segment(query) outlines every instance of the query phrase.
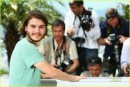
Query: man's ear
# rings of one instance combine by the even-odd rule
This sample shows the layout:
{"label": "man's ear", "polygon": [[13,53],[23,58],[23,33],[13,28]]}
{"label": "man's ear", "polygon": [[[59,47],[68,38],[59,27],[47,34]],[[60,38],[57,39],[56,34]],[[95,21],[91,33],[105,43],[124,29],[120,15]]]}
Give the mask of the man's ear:
{"label": "man's ear", "polygon": [[88,69],[90,69],[90,66],[88,64]]}
{"label": "man's ear", "polygon": [[26,25],[24,31],[27,31],[27,28]]}

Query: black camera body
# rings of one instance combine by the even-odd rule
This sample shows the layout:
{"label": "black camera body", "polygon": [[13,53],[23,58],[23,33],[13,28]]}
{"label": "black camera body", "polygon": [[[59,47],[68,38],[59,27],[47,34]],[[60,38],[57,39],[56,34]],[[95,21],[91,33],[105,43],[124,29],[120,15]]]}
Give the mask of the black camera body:
{"label": "black camera body", "polygon": [[108,39],[111,43],[115,44],[119,43],[119,37],[118,37],[114,34],[110,34]]}
{"label": "black camera body", "polygon": [[81,37],[76,37],[71,39],[74,41],[75,41],[76,44],[81,43],[85,43],[85,38]]}
{"label": "black camera body", "polygon": [[116,39],[116,38],[115,34],[110,34],[108,39],[111,43],[115,41]]}
{"label": "black camera body", "polygon": [[121,37],[118,37],[114,34],[110,34],[108,39],[111,43],[116,44],[120,43],[119,42],[119,38]]}
{"label": "black camera body", "polygon": [[63,71],[64,73],[66,70],[67,69],[73,64],[73,61],[68,58],[65,58],[61,64],[62,65],[55,67]]}
{"label": "black camera body", "polygon": [[88,30],[92,27],[90,26],[93,26],[93,22],[91,16],[91,14],[92,16],[91,11],[87,10],[87,12],[86,10],[82,16],[81,21],[81,25],[84,30]]}

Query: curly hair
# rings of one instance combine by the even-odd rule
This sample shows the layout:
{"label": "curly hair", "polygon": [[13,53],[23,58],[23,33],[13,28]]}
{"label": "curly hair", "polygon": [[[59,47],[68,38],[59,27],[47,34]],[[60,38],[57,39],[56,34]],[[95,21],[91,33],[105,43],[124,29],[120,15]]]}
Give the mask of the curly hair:
{"label": "curly hair", "polygon": [[31,21],[32,18],[36,18],[42,20],[45,24],[46,29],[46,33],[47,33],[47,29],[48,21],[46,17],[41,11],[36,10],[34,11],[29,12],[25,18],[24,23],[23,21],[23,25],[20,31],[20,32],[25,38],[26,35],[25,28],[28,24],[30,19]]}

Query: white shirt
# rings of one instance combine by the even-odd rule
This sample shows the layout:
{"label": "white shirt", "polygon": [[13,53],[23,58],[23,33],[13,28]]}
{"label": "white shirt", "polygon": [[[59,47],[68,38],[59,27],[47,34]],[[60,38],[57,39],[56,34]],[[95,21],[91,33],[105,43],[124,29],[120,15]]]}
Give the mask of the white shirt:
{"label": "white shirt", "polygon": [[[90,29],[90,31],[89,32],[85,31],[85,32],[87,36],[87,37],[84,44],[82,44],[82,47],[93,49],[97,49],[98,47],[97,39],[99,38],[101,34],[99,24],[100,20],[99,22],[99,18],[96,12],[92,10],[92,19],[94,23],[94,27]],[[65,35],[67,35],[67,29],[74,27],[74,29],[73,29],[75,33],[75,35],[71,37],[78,37],[76,36],[80,37],[84,37],[85,39],[84,33],[82,27],[79,28],[80,24],[80,21],[78,17],[76,15],[76,20],[75,17],[74,13],[70,10],[69,10],[66,15],[65,20],[65,24],[66,28],[65,31]],[[75,19],[75,23],[74,21]],[[77,33],[78,31],[78,35]]]}
{"label": "white shirt", "polygon": [[[83,72],[82,72],[80,76],[89,77],[93,77],[91,73],[89,71],[85,71]],[[107,73],[101,72],[98,77],[113,77]]]}
{"label": "white shirt", "polygon": [[129,38],[126,40],[125,41],[123,44],[122,52],[121,57],[121,65],[122,67],[127,64],[130,64],[130,38]]}
{"label": "white shirt", "polygon": [[[41,41],[38,47],[39,51],[44,58],[48,63],[53,65],[54,63],[55,65],[55,54],[53,48],[53,46],[52,37],[48,37],[50,38],[47,38]],[[71,41],[69,48],[68,52],[69,51],[68,55],[69,53],[69,58],[72,60],[79,58],[78,57],[76,46],[75,42],[73,41]],[[58,64],[56,65],[60,65],[63,60],[64,60],[64,55],[62,50],[60,61],[59,59],[57,62]],[[56,41],[54,39],[55,51],[58,47],[58,45]],[[70,41],[68,39],[70,38],[66,37],[66,42]],[[67,53],[67,50],[66,51]],[[51,52],[48,52],[49,51]]]}

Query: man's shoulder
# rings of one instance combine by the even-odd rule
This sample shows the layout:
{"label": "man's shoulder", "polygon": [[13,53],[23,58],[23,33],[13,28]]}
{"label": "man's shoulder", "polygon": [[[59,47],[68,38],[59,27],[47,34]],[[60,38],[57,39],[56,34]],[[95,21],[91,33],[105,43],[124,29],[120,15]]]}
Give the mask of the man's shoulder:
{"label": "man's shoulder", "polygon": [[109,77],[110,76],[107,72],[103,72],[103,70],[101,74],[103,78],[104,77]]}
{"label": "man's shoulder", "polygon": [[65,35],[66,41],[67,43],[72,44],[70,43],[75,43],[70,37],[66,36]]}
{"label": "man's shoulder", "polygon": [[15,50],[26,52],[28,49],[32,49],[35,50],[36,48],[36,47],[33,43],[29,42],[27,38],[25,38],[21,39],[17,44],[16,43]]}
{"label": "man's shoulder", "polygon": [[75,16],[75,14],[70,10],[66,12],[65,18],[74,18]]}
{"label": "man's shoulder", "polygon": [[91,77],[91,73],[89,71],[85,71],[81,73],[81,76],[84,76]]}
{"label": "man's shoulder", "polygon": [[23,46],[29,44],[28,40],[26,39],[28,38],[23,38],[19,41],[18,41],[16,45],[18,45],[21,46],[19,45]]}
{"label": "man's shoulder", "polygon": [[67,41],[73,41],[70,37],[66,36],[65,37]]}
{"label": "man's shoulder", "polygon": [[48,37],[42,40],[42,41],[44,44],[52,42],[53,38],[51,35],[50,37]]}
{"label": "man's shoulder", "polygon": [[102,20],[101,22],[100,20],[100,27],[101,29],[105,29],[108,28],[108,24],[106,20]]}

